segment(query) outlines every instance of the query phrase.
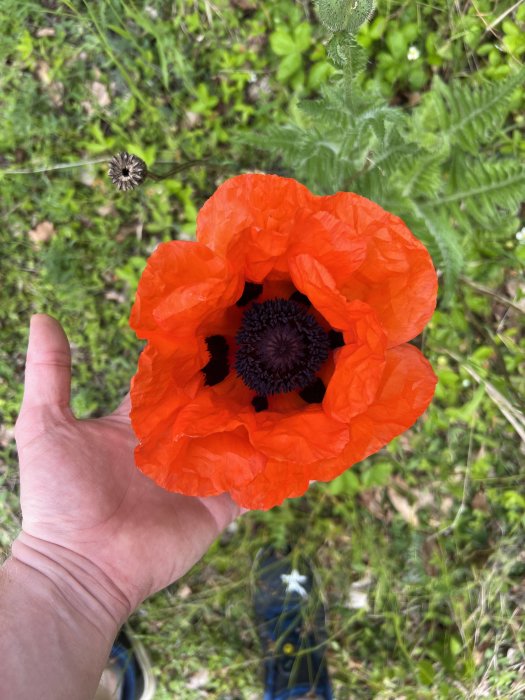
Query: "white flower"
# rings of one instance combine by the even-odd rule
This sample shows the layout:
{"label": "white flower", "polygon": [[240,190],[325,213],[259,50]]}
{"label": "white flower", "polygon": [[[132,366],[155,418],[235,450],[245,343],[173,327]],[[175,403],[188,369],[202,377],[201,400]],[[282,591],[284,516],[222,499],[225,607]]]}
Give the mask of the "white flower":
{"label": "white flower", "polygon": [[304,598],[308,595],[306,590],[302,585],[308,580],[307,576],[300,574],[297,570],[293,569],[291,574],[281,574],[281,579],[284,585],[286,583],[286,593],[291,593],[296,592]]}
{"label": "white flower", "polygon": [[147,5],[144,8],[144,12],[152,19],[158,19],[159,15],[158,11],[153,6]]}
{"label": "white flower", "polygon": [[408,50],[407,57],[408,61],[413,61],[417,60],[420,56],[420,52],[418,48],[415,46],[410,46]]}
{"label": "white flower", "polygon": [[525,227],[524,225],[516,234],[516,236],[515,236],[519,244],[520,243],[525,243]]}

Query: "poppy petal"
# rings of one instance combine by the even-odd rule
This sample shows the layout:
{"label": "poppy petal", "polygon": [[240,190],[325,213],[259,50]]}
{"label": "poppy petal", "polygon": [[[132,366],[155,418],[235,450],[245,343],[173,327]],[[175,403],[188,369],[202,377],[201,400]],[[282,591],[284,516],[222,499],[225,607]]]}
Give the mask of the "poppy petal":
{"label": "poppy petal", "polygon": [[150,438],[155,441],[155,434],[164,430],[167,424],[172,425],[176,412],[195,396],[201,383],[199,370],[207,361],[208,354],[204,342],[200,342],[195,338],[178,338],[177,343],[161,342],[154,344],[148,343],[140,355],[136,375],[132,378],[130,391],[131,403],[130,417],[135,433],[140,440]]}
{"label": "poppy petal", "polygon": [[289,245],[293,221],[298,209],[313,206],[313,195],[302,185],[294,180],[271,175],[245,174],[230,179],[221,185],[200,210],[197,220],[197,239],[221,256],[229,259],[237,270],[241,271],[247,279],[260,283],[274,266],[275,261],[284,254]]}
{"label": "poppy petal", "polygon": [[253,393],[233,372],[226,379],[214,386],[203,386],[195,397],[186,404],[177,415],[173,425],[173,435],[177,439],[183,436],[192,437],[202,437],[216,432],[231,431],[243,424],[242,416],[249,408]]}
{"label": "poppy petal", "polygon": [[264,468],[253,480],[239,488],[232,489],[231,494],[234,500],[242,507],[252,510],[267,510],[282,503],[286,498],[291,498],[303,495],[309,486],[309,481],[306,475],[304,466],[291,462],[269,459]]}
{"label": "poppy petal", "polygon": [[233,431],[217,433],[199,438],[183,438],[178,441],[169,440],[166,435],[156,444],[146,449],[142,445],[135,449],[135,461],[141,471],[167,490],[191,496],[206,496],[217,495],[233,488],[240,488],[245,484],[250,482],[263,470],[267,460],[263,455],[253,448],[248,439],[245,428],[239,428]]}
{"label": "poppy petal", "polygon": [[[362,412],[373,402],[378,390],[385,365],[386,335],[379,323],[373,310],[367,305],[360,302],[352,302],[348,304],[349,316],[353,323],[353,335],[355,340],[334,352],[335,367],[323,401],[323,408],[329,415],[341,421],[348,423],[352,417]],[[347,341],[350,334],[344,334]]]}
{"label": "poppy petal", "polygon": [[335,280],[327,269],[317,260],[309,254],[299,254],[289,259],[289,269],[290,275],[297,289],[308,297],[317,311],[322,314],[334,329],[341,330],[351,329],[352,325],[349,302],[336,287]]}
{"label": "poppy petal", "polygon": [[308,475],[310,479],[326,481],[335,478],[347,468],[379,450],[395,437],[411,427],[425,411],[432,400],[437,380],[430,364],[418,349],[411,345],[407,344],[386,350],[386,364],[375,400],[363,413],[354,417],[350,422],[350,439],[340,456],[308,466]]}
{"label": "poppy petal", "polygon": [[353,227],[346,222],[325,211],[312,213],[304,211],[300,213],[296,218],[292,235],[292,244],[287,252],[288,258],[303,253],[309,254],[322,264],[331,274],[338,288],[343,287],[348,281],[349,275],[360,267],[366,258],[367,248],[367,242],[364,236],[359,236]]}
{"label": "poppy petal", "polygon": [[249,427],[249,434],[250,440],[255,447],[267,456],[278,459],[298,461],[308,463],[324,458],[332,457],[341,452],[348,440],[348,427],[343,423],[330,417],[319,406],[309,405],[302,410],[287,414],[270,411],[264,411],[253,415],[255,425]]}
{"label": "poppy petal", "polygon": [[430,256],[424,245],[415,237],[400,218],[383,210],[380,206],[361,196],[351,193],[340,193],[318,199],[318,206],[352,226],[358,234],[366,239],[368,247],[366,259],[357,271],[349,275],[345,285],[340,288],[347,298],[364,301],[374,308],[388,335],[390,347],[406,342],[420,333],[431,317],[435,308],[437,291],[437,276]]}
{"label": "poppy petal", "polygon": [[168,485],[172,471],[179,471],[178,480],[181,490],[187,487],[192,490],[186,495],[194,495],[197,490],[201,496],[216,495],[221,492],[213,485],[212,481],[208,475],[194,473],[185,469],[182,457],[193,438],[182,438],[177,441],[173,440],[172,433],[169,425],[164,425],[163,429],[159,429],[155,436],[155,440],[148,440],[140,443],[135,449],[135,465],[158,485],[169,490]]}
{"label": "poppy petal", "polygon": [[169,337],[183,333],[188,334],[204,320],[219,309],[232,305],[240,297],[245,280],[234,271],[228,261],[220,257],[201,243],[185,241],[172,241],[159,245],[150,257],[139,283],[135,302],[131,311],[130,324],[140,338],[155,339],[160,336]]}

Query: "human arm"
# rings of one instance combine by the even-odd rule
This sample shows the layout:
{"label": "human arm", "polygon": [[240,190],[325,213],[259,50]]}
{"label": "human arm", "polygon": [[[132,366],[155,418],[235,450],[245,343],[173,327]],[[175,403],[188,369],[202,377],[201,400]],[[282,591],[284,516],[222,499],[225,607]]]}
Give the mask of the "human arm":
{"label": "human arm", "polygon": [[[16,429],[21,482],[22,529],[0,574],[0,656],[2,663],[0,698],[14,697],[23,700],[36,697],[55,700],[92,699],[110,647],[121,623],[145,598],[182,576],[204,553],[222,529],[238,515],[239,509],[227,495],[210,498],[190,498],[164,491],[137,470],[133,461],[134,437],[128,420],[129,406],[127,398],[113,414],[102,419],[76,421],[69,406],[70,388],[70,354],[68,341],[59,324],[48,316],[38,315],[32,318],[27,360],[24,399]],[[76,695],[67,694],[71,687],[79,688]]]}

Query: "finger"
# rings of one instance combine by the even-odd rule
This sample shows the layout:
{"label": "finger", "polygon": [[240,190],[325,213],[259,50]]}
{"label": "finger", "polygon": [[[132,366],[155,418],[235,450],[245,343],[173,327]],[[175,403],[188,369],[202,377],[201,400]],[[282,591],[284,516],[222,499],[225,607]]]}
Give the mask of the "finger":
{"label": "finger", "polygon": [[113,415],[120,416],[128,417],[131,410],[130,392],[128,392],[123,399],[120,404],[113,413]]}
{"label": "finger", "polygon": [[37,314],[31,317],[28,348],[27,352],[23,403],[21,408],[25,409],[37,406],[68,406],[70,399],[71,369],[71,358],[69,342],[66,335],[58,321],[44,314]]}

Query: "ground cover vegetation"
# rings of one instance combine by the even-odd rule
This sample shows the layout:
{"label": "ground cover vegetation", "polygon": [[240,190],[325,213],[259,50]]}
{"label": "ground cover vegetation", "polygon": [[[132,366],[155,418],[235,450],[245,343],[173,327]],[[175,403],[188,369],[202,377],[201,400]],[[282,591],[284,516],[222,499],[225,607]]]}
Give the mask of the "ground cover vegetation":
{"label": "ground cover vegetation", "polygon": [[[500,0],[412,2],[381,0],[366,22],[321,12],[340,3],[320,3],[321,22],[312,3],[283,0],[264,4],[245,0],[106,1],[102,2],[0,0],[0,211],[0,546],[6,551],[19,526],[17,464],[12,429],[20,401],[29,313],[44,311],[58,316],[72,339],[74,368],[73,408],[79,417],[100,415],[116,406],[134,371],[140,347],[126,322],[144,260],[160,241],[192,237],[197,209],[225,176],[255,168],[294,176],[319,193],[348,188],[370,197],[404,218],[431,248],[442,282],[437,312],[419,342],[440,377],[435,400],[419,424],[382,451],[327,485],[317,483],[306,496],[266,513],[250,513],[229,530],[186,578],[147,602],[131,619],[131,626],[151,651],[159,683],[158,698],[260,698],[260,648],[251,614],[249,574],[256,551],[266,543],[311,555],[328,605],[329,660],[337,698],[520,698],[525,692],[524,424],[523,413],[525,342],[523,335],[525,240],[519,205],[523,199],[525,3]],[[208,159],[206,163],[125,194],[115,191],[106,175],[106,160],[121,149],[133,152],[159,173],[182,161]],[[368,16],[368,1],[355,6]]]}

